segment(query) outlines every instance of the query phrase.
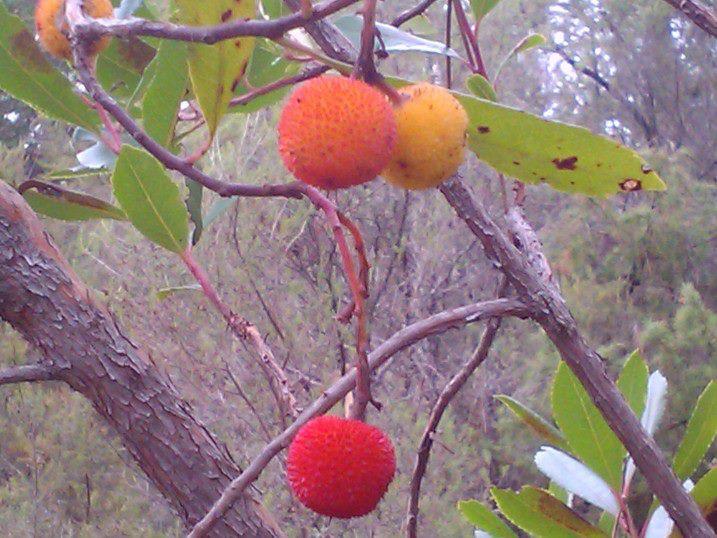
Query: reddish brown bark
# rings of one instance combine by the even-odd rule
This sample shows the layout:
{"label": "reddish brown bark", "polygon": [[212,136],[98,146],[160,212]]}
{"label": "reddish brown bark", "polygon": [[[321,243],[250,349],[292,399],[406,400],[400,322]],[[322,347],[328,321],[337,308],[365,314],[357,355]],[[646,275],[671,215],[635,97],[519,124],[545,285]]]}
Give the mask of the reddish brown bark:
{"label": "reddish brown bark", "polygon": [[[7,184],[0,182],[0,318],[8,322],[30,343],[42,352],[42,364],[49,369],[52,378],[63,381],[89,399],[98,413],[114,428],[131,455],[189,527],[201,519],[240,470],[223,447],[193,414],[192,409],[150,361],[146,351],[128,339],[109,311],[92,299],[91,293],[75,274],[43,229],[38,219],[22,198]],[[281,536],[281,530],[257,500],[245,494],[213,529],[212,536]]]}

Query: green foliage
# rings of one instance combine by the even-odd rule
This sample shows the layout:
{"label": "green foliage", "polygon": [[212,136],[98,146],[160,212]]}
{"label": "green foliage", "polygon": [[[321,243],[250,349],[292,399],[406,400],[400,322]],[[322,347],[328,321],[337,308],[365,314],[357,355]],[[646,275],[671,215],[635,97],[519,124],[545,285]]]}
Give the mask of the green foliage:
{"label": "green foliage", "polygon": [[[188,60],[192,88],[204,115],[210,135],[214,136],[220,120],[226,112],[234,90],[240,83],[252,54],[255,41],[254,37],[244,37],[220,42],[214,45],[190,44]],[[176,0],[178,20],[183,23],[196,26],[217,24],[231,20],[255,17],[254,0],[217,0],[210,3],[198,3],[193,0]]]}
{"label": "green foliage", "polygon": [[156,54],[156,50],[145,42],[135,37],[124,39],[113,38],[106,50],[97,59],[97,78],[104,88],[112,89],[115,94],[124,98],[129,97],[136,88],[145,70]]}
{"label": "green foliage", "polygon": [[98,130],[99,120],[95,112],[86,105],[73,90],[71,83],[51,65],[35,42],[32,35],[20,18],[13,15],[8,11],[3,2],[0,2],[0,88],[26,103],[48,117],[64,121],[92,130]]}
{"label": "green foliage", "polygon": [[523,404],[508,396],[504,395],[497,395],[496,398],[507,407],[527,426],[534,432],[546,441],[551,444],[562,449],[567,449],[567,445],[562,433],[553,425],[541,416]]}
{"label": "green foliage", "polygon": [[606,537],[606,534],[586,521],[577,513],[565,505],[547,491],[526,485],[519,493],[508,490],[493,488],[491,492],[501,512],[519,527],[534,536],[541,538],[559,537],[564,538],[581,538]]}
{"label": "green foliage", "polygon": [[647,391],[649,372],[647,364],[640,354],[639,350],[635,350],[628,358],[617,380],[617,385],[636,416],[640,417],[644,411]]}
{"label": "green foliage", "polygon": [[474,74],[466,79],[466,87],[471,93],[477,97],[497,102],[498,98],[492,85],[486,78],[479,74]]}
{"label": "green foliage", "polygon": [[183,253],[187,246],[188,228],[187,212],[180,198],[179,190],[169,177],[160,162],[144,151],[126,145],[121,150],[112,178],[113,193],[129,219],[136,228],[150,240],[175,253]]}
{"label": "green foliage", "polygon": [[26,190],[22,195],[30,206],[37,212],[46,216],[65,221],[80,221],[106,218],[120,220],[126,220],[125,215],[122,210],[111,204],[99,199],[85,194],[67,190],[52,194],[33,190]]}
{"label": "green foliage", "polygon": [[485,506],[477,501],[472,500],[458,502],[458,509],[469,523],[480,530],[484,531],[494,538],[513,538],[517,536],[497,515]]}
{"label": "green foliage", "polygon": [[673,465],[675,472],[679,478],[684,479],[691,476],[713,442],[717,433],[717,381],[711,380],[698,399],[689,421],[682,441],[678,448],[674,458]]}

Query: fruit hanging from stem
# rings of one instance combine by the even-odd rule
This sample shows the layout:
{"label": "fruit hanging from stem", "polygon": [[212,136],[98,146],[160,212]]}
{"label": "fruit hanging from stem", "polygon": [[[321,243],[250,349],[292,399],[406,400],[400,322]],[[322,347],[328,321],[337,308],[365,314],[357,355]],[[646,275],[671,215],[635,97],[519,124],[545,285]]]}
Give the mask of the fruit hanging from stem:
{"label": "fruit hanging from stem", "polygon": [[407,189],[424,189],[435,187],[456,172],[463,161],[468,119],[464,108],[446,89],[426,83],[423,83],[400,89],[400,93],[407,98],[396,108],[396,117],[398,136],[392,159],[381,175],[392,184]]}
{"label": "fruit hanging from stem", "polygon": [[362,81],[338,76],[323,76],[309,80],[295,89],[282,111],[278,126],[280,154],[286,167],[301,181],[320,188],[337,189],[357,185],[374,179],[389,161],[396,140],[396,124],[393,110],[385,95],[380,91]]}
{"label": "fruit hanging from stem", "polygon": [[336,416],[324,415],[310,420],[299,431],[289,447],[287,462],[288,479],[292,490],[300,502],[317,513],[331,517],[344,518],[360,517],[374,510],[386,491],[394,476],[396,467],[394,448],[388,436],[378,428],[358,420],[340,418]]}
{"label": "fruit hanging from stem", "polygon": [[[72,61],[72,53],[70,43],[68,39],[68,26],[65,20],[65,0],[38,0],[35,12],[35,26],[42,47],[49,53],[58,58]],[[113,16],[113,7],[110,0],[84,0],[83,7],[86,14],[93,18],[107,18]],[[92,43],[90,52],[93,57],[99,54],[109,43],[110,37],[103,37]]]}

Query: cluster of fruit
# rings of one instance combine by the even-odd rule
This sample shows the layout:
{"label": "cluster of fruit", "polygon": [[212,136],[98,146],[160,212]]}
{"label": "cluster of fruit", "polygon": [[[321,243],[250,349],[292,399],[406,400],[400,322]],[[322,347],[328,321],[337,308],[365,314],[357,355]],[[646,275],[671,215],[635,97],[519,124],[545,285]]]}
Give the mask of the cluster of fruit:
{"label": "cluster of fruit", "polygon": [[463,160],[468,119],[464,108],[446,89],[426,83],[405,87],[400,90],[401,102],[394,108],[382,92],[360,80],[336,76],[322,76],[302,84],[291,95],[282,112],[278,127],[280,153],[287,168],[301,181],[325,189],[345,188],[371,181],[380,174],[392,184],[408,189],[426,189],[436,186],[456,172]]}

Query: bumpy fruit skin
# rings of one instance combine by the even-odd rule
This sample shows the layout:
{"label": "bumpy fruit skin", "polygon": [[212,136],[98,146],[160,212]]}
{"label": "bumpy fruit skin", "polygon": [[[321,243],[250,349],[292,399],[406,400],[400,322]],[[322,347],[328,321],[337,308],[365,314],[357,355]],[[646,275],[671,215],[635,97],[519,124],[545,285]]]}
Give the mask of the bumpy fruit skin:
{"label": "bumpy fruit skin", "polygon": [[394,185],[407,189],[426,189],[436,186],[456,172],[463,160],[468,120],[465,109],[446,89],[426,83],[416,85],[401,89],[400,93],[408,98],[396,110],[396,118],[398,130],[398,138],[391,161],[381,175]]}
{"label": "bumpy fruit skin", "polygon": [[393,110],[385,96],[378,90],[362,81],[336,76],[322,76],[303,83],[292,93],[281,114],[278,126],[279,140],[279,150],[285,165],[299,180],[319,188],[332,189],[344,188],[364,183],[375,178],[389,161],[396,140],[396,124]]}
{"label": "bumpy fruit skin", "polygon": [[[72,55],[69,41],[66,36],[68,29],[64,18],[65,0],[38,0],[35,12],[35,19],[36,31],[45,50],[55,57],[72,61]],[[83,4],[85,13],[94,18],[107,18],[113,16],[113,7],[110,0],[85,0]],[[109,43],[109,37],[103,37],[92,44],[91,52],[93,56],[99,54]]]}
{"label": "bumpy fruit skin", "polygon": [[379,429],[360,421],[325,415],[313,419],[301,428],[289,447],[287,463],[287,472],[290,485],[297,498],[306,506],[317,513],[331,517],[344,518],[359,517],[367,514],[373,510],[385,493],[395,474],[395,453],[390,439]]}

